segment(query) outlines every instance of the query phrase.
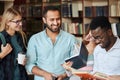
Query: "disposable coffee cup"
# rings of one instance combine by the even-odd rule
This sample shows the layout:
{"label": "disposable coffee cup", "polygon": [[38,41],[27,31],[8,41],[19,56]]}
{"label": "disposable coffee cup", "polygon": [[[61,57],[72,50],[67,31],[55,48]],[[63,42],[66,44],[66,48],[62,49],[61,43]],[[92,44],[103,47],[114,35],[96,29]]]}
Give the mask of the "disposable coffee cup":
{"label": "disposable coffee cup", "polygon": [[26,55],[21,53],[18,53],[18,64],[24,64],[24,61],[26,57]]}

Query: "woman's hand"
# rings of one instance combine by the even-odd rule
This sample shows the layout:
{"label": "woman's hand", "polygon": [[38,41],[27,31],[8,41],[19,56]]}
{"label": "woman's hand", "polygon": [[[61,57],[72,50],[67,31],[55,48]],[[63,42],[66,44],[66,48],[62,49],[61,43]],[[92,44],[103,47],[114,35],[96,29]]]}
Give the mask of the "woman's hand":
{"label": "woman's hand", "polygon": [[27,59],[26,57],[23,61],[23,65],[22,63],[21,65],[25,66],[27,61]]}
{"label": "woman's hand", "polygon": [[1,51],[0,55],[1,53],[0,58],[3,58],[7,55],[12,51],[12,48],[10,44],[8,42],[5,47],[4,45],[3,47],[3,43],[1,46]]}

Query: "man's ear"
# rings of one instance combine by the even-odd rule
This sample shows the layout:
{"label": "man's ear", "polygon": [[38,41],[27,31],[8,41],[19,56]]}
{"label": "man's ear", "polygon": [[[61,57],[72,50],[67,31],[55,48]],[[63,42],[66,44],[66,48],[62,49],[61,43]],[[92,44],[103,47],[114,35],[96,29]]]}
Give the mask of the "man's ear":
{"label": "man's ear", "polygon": [[42,19],[45,24],[46,22],[46,20],[44,16]]}
{"label": "man's ear", "polygon": [[113,35],[112,29],[108,29],[107,32],[107,34],[111,36],[112,35]]}

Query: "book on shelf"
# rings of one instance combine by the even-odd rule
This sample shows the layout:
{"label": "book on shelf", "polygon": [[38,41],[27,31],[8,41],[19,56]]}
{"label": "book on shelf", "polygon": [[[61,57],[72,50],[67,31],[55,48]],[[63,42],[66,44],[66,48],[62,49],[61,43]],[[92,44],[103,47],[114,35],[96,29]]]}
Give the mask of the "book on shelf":
{"label": "book on shelf", "polygon": [[73,1],[71,0],[61,0],[64,1]]}
{"label": "book on shelf", "polygon": [[37,3],[42,3],[42,0],[36,0]]}
{"label": "book on shelf", "polygon": [[31,5],[27,7],[28,12],[27,17],[32,17],[32,5]]}
{"label": "book on shelf", "polygon": [[48,2],[59,2],[61,0],[48,0]]}
{"label": "book on shelf", "polygon": [[72,4],[70,3],[66,3],[62,4],[62,16],[65,17],[71,17],[72,15]]}
{"label": "book on shelf", "polygon": [[111,25],[112,31],[115,36],[117,36],[117,34],[116,23],[112,23]]}
{"label": "book on shelf", "polygon": [[117,11],[119,11],[117,7],[117,5],[113,4],[111,5],[110,6],[110,16],[117,16]]}
{"label": "book on shelf", "polygon": [[89,7],[85,7],[85,16],[88,17],[101,16],[108,16],[108,9],[107,11],[108,7],[109,6],[87,6]]}
{"label": "book on shelf", "polygon": [[81,34],[79,35],[83,34],[83,30],[82,32],[83,28],[82,30],[82,24],[77,22],[75,23],[68,23],[64,22],[66,23],[62,23],[62,28],[63,30],[68,32],[72,34]]}
{"label": "book on shelf", "polygon": [[108,7],[109,6],[93,6],[93,10],[92,10],[94,14],[92,15],[97,16],[108,16],[108,9],[107,11]]}
{"label": "book on shelf", "polygon": [[74,62],[73,63],[71,67],[77,69],[81,68],[82,67],[86,66],[88,55],[88,51],[83,43],[83,41],[80,45],[80,49],[78,53],[78,54],[75,55],[65,60],[65,62],[72,61],[70,62]]}
{"label": "book on shelf", "polygon": [[79,11],[82,11],[82,4],[80,3],[72,3],[72,17],[79,17]]}
{"label": "book on shelf", "polygon": [[113,33],[115,36],[120,36],[120,23],[112,23],[111,25]]}
{"label": "book on shelf", "polygon": [[20,5],[20,12],[21,10],[22,17],[26,17],[27,15],[27,9],[26,5],[22,5],[21,7]]}
{"label": "book on shelf", "polygon": [[90,7],[85,7],[85,17],[92,17],[93,16],[92,13],[93,15],[92,10],[92,6],[88,6]]}
{"label": "book on shelf", "polygon": [[29,3],[35,3],[37,1],[35,0],[29,0]]}
{"label": "book on shelf", "polygon": [[42,3],[42,0],[29,0],[29,3]]}
{"label": "book on shelf", "polygon": [[117,23],[116,26],[117,31],[117,35],[120,36],[120,23]]}
{"label": "book on shelf", "polygon": [[[42,13],[42,6],[40,5],[31,5],[27,7],[28,12],[27,16],[30,17],[41,17]],[[23,9],[26,8],[26,6],[24,7],[21,7],[23,15],[25,13],[26,14],[25,10]]]}
{"label": "book on shelf", "polygon": [[117,16],[120,16],[120,0],[118,0],[117,11]]}
{"label": "book on shelf", "polygon": [[33,6],[32,7],[32,16],[37,17],[43,17],[41,16],[42,14],[42,6],[40,5],[35,5]]}

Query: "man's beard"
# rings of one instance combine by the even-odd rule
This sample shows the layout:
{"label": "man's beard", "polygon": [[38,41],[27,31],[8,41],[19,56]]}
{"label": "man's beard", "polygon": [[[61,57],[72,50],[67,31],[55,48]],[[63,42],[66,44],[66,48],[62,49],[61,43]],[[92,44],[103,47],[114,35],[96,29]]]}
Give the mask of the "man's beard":
{"label": "man's beard", "polygon": [[[56,30],[52,30],[52,28],[49,28],[51,27],[47,24],[45,24],[45,28],[46,26],[50,31],[54,33],[60,31],[60,27]],[[52,26],[52,25],[51,24],[51,26]]]}

